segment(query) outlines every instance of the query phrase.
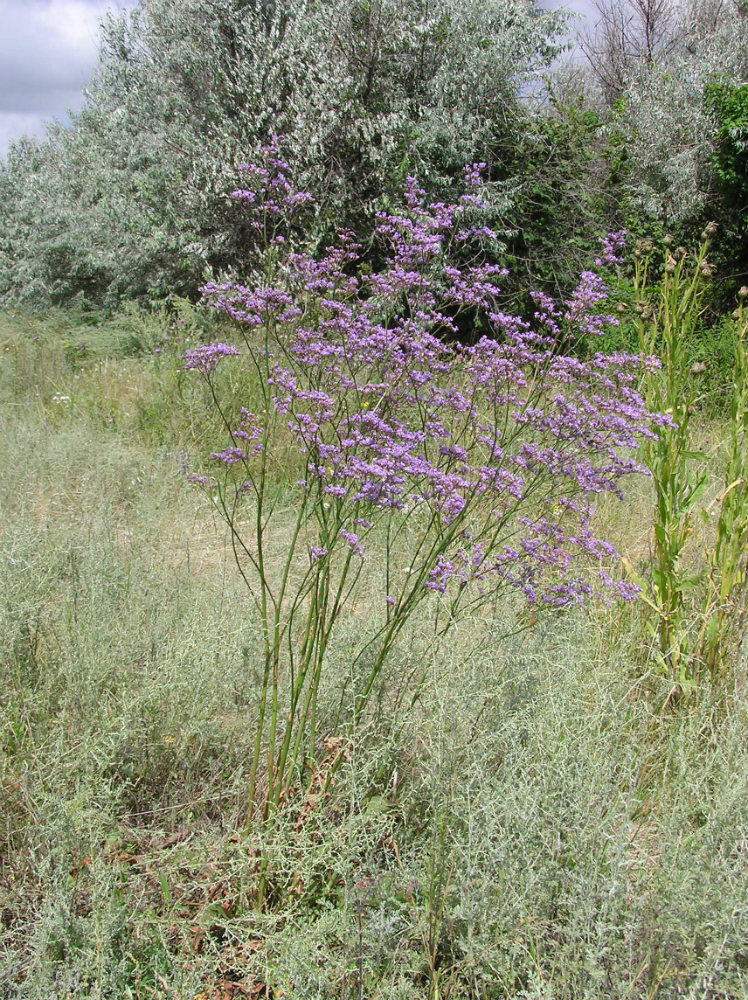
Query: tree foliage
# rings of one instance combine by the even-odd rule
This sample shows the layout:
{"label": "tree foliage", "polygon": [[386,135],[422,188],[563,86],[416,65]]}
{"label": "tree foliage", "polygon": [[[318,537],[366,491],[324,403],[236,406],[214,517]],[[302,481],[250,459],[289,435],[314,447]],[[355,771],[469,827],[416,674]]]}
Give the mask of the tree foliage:
{"label": "tree foliage", "polygon": [[619,151],[616,171],[619,199],[629,228],[643,230],[654,228],[672,233],[683,243],[692,242],[710,219],[719,222],[719,230],[710,255],[725,280],[721,294],[726,304],[748,271],[748,248],[745,237],[745,153],[741,146],[745,107],[743,91],[748,74],[748,9],[742,0],[606,0],[598,5],[600,16],[596,33],[584,45],[591,68],[592,88],[596,88],[606,129],[611,137],[615,136]]}
{"label": "tree foliage", "polygon": [[609,102],[621,97],[643,69],[654,65],[674,50],[681,32],[677,20],[677,0],[595,0],[593,13],[594,27],[583,34],[580,44],[595,77]]}
{"label": "tree foliage", "polygon": [[455,198],[464,163],[485,161],[491,196],[485,220],[499,236],[494,249],[516,278],[504,291],[515,301],[527,278],[547,292],[569,293],[576,273],[592,258],[598,233],[624,226],[635,232],[666,231],[688,244],[712,217],[721,224],[712,252],[721,272],[741,284],[748,269],[744,130],[745,82],[748,77],[748,14],[743,0],[599,0],[593,29],[580,42],[590,64],[586,76],[550,66],[567,22],[565,13],[540,12],[527,0],[320,0],[142,0],[133,11],[107,15],[102,27],[100,58],[83,107],[68,129],[54,124],[45,140],[15,143],[0,169],[0,299],[44,306],[81,296],[108,307],[128,298],[194,297],[206,274],[250,273],[257,260],[256,234],[229,196],[238,183],[237,168],[278,133],[304,187],[315,193],[316,213],[295,236],[310,247],[324,248],[339,227],[352,228],[367,246],[374,214],[394,204],[407,174],[418,175],[430,198]]}
{"label": "tree foliage", "polygon": [[488,157],[496,136],[516,127],[516,105],[555,53],[565,16],[541,11],[522,0],[234,0],[143,0],[134,11],[108,15],[103,24],[99,62],[83,108],[69,129],[55,126],[44,143],[13,147],[0,176],[7,197],[0,213],[0,293],[43,304],[81,293],[108,304],[125,297],[193,294],[205,270],[252,266],[252,234],[226,196],[236,185],[236,168],[274,134],[285,134],[287,149],[320,205],[315,234],[319,237],[340,225],[358,225],[399,189],[406,174],[417,172],[431,192],[447,194],[460,177],[463,163]]}

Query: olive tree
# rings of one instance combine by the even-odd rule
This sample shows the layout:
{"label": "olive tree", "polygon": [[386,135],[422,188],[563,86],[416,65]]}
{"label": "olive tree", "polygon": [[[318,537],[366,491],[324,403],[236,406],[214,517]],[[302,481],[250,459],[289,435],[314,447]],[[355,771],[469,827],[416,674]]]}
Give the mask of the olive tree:
{"label": "olive tree", "polygon": [[592,15],[593,27],[582,34],[580,44],[594,75],[608,102],[620,97],[640,72],[654,66],[673,51],[681,34],[681,26],[678,21],[679,3],[675,0],[595,0]]}
{"label": "olive tree", "polygon": [[677,45],[662,61],[654,64],[625,93],[625,120],[629,137],[629,152],[635,167],[631,181],[631,192],[647,210],[675,223],[698,217],[711,201],[714,193],[712,163],[718,126],[713,107],[706,95],[707,88],[716,82],[731,84],[744,80],[748,69],[748,22],[742,9],[734,0],[698,0],[683,11],[681,36]]}
{"label": "olive tree", "polygon": [[[496,136],[517,127],[517,107],[557,51],[566,15],[540,11],[528,0],[176,0],[142,0],[134,10],[108,15],[102,25],[100,58],[82,110],[67,129],[56,127],[30,157],[13,149],[1,171],[13,174],[13,194],[0,211],[0,281],[6,299],[64,300],[79,292],[110,304],[125,296],[193,294],[206,270],[252,267],[254,235],[227,194],[236,186],[236,165],[253,157],[272,135],[282,134],[302,182],[317,197],[317,218],[307,237],[321,237],[341,224],[357,227],[399,190],[406,174],[416,172],[430,191],[447,194],[465,162],[491,158]],[[35,219],[25,229],[19,217]]]}

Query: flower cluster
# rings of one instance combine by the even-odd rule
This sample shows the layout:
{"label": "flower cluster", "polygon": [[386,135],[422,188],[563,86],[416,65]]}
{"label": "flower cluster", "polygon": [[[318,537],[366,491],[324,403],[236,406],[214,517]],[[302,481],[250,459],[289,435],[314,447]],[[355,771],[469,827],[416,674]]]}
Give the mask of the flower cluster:
{"label": "flower cluster", "polygon": [[565,320],[570,325],[583,334],[594,336],[599,335],[606,326],[618,325],[618,318],[608,313],[599,313],[595,311],[598,304],[606,300],[608,292],[607,286],[599,274],[585,269],[581,274],[579,283],[566,304]]}
{"label": "flower cluster", "polygon": [[[387,250],[385,265],[373,272],[358,267],[360,250],[349,232],[320,259],[292,252],[277,262],[274,284],[211,283],[203,290],[206,300],[238,322],[256,370],[262,374],[266,411],[257,416],[245,410],[227,448],[212,453],[229,475],[238,463],[249,473],[274,433],[290,436],[299,459],[297,484],[310,525],[319,525],[319,536],[305,546],[311,566],[327,565],[341,542],[345,553],[365,557],[368,537],[379,521],[409,518],[417,537],[418,566],[388,570],[387,605],[400,609],[417,587],[421,592],[512,585],[530,601],[562,606],[604,591],[632,597],[632,585],[615,583],[605,568],[617,557],[613,546],[593,534],[590,526],[594,496],[608,491],[620,495],[622,478],[645,471],[631,451],[665,419],[648,412],[637,388],[643,370],[656,365],[656,359],[627,354],[597,355],[587,362],[558,354],[559,324],[588,335],[617,320],[599,309],[607,287],[596,271],[584,271],[573,295],[560,308],[547,296],[535,292],[535,326],[499,309],[499,282],[506,272],[495,263],[481,262],[480,248],[493,233],[469,226],[470,209],[480,202],[480,163],[465,169],[468,191],[456,204],[430,203],[414,178],[407,178],[404,211],[379,213],[377,233]],[[273,147],[267,151],[271,167],[245,168],[253,188],[235,192],[255,218],[306,202],[288,183],[288,166]],[[455,339],[457,317],[465,309],[478,310],[492,325],[492,334],[467,347]],[[222,344],[189,351],[184,365],[211,374],[218,356],[237,351]],[[625,235],[616,232],[605,238],[599,264],[617,263]],[[601,566],[595,578],[581,568],[592,560]],[[460,251],[471,244],[470,266],[460,264]]]}
{"label": "flower cluster", "polygon": [[[232,198],[251,206],[255,210],[249,224],[254,228],[262,229],[268,218],[287,218],[300,207],[314,201],[309,192],[296,190],[290,180],[291,169],[288,163],[281,157],[279,152],[283,136],[274,136],[268,145],[261,148],[262,163],[239,164],[238,169],[243,173],[246,186],[232,191]],[[273,242],[282,244],[286,241],[283,234],[275,233],[272,238]]]}
{"label": "flower cluster", "polygon": [[594,262],[596,267],[600,268],[605,267],[616,267],[622,263],[626,243],[627,233],[624,229],[618,231],[609,233],[600,240],[601,244],[601,252]]}
{"label": "flower cluster", "polygon": [[215,343],[207,345],[201,345],[196,348],[189,349],[183,354],[184,363],[183,367],[187,370],[196,370],[202,374],[207,375],[215,371],[220,360],[226,356],[239,354],[238,347],[221,343]]}

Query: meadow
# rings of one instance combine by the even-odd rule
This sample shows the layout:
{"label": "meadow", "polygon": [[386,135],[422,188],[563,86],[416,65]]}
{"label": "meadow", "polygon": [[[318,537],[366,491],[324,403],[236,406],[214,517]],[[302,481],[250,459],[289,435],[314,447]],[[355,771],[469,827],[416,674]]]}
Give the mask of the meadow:
{"label": "meadow", "polygon": [[738,0],[599,0],[597,26],[576,36],[590,66],[559,63],[572,27],[567,12],[517,0],[248,1],[138,0],[103,17],[98,61],[79,113],[10,145],[0,176],[0,1000],[746,1000],[748,996],[748,242],[745,238],[748,20]]}
{"label": "meadow", "polygon": [[[374,585],[349,602],[330,642],[317,704],[319,752],[311,774],[281,797],[272,823],[246,823],[249,763],[253,755],[263,664],[261,622],[234,563],[231,535],[215,501],[188,481],[221,432],[206,386],[183,370],[185,348],[226,336],[226,321],[181,302],[176,313],[130,309],[106,321],[68,312],[40,318],[5,313],[0,322],[2,429],[2,764],[0,993],[10,998],[155,997],[201,1000],[238,997],[403,998],[743,998],[748,990],[748,755],[744,657],[735,641],[697,687],[674,701],[649,607],[643,600],[535,611],[510,592],[442,633],[433,627],[433,605],[419,607],[398,637],[356,727],[333,731],[341,693],[351,681],[352,651],[381,610],[366,600]],[[652,549],[653,483],[641,476],[627,484],[625,499],[603,498],[594,524],[644,577]],[[718,496],[725,466],[728,416],[718,407],[691,424],[706,479],[703,510]],[[689,566],[698,569],[715,531],[707,516],[697,520],[687,548]],[[283,481],[277,484],[278,531],[294,514]]]}

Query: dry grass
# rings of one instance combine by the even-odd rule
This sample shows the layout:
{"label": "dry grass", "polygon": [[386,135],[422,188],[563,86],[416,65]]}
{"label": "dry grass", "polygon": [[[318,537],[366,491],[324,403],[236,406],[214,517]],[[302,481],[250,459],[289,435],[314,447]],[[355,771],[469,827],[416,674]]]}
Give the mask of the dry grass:
{"label": "dry grass", "polygon": [[[207,998],[262,997],[538,1000],[673,1000],[677,997],[740,1000],[748,994],[748,850],[746,717],[739,665],[678,711],[661,712],[666,687],[648,659],[645,605],[531,616],[508,601],[457,625],[443,640],[434,637],[434,606],[425,606],[392,657],[367,717],[349,739],[328,796],[322,792],[336,744],[322,754],[309,796],[299,788],[286,798],[274,829],[241,834],[259,684],[259,639],[251,602],[237,579],[223,523],[186,483],[183,452],[197,465],[214,431],[202,399],[173,380],[174,360],[125,354],[116,329],[97,331],[102,346],[84,359],[65,355],[80,333],[3,319],[0,325],[4,366],[0,543],[0,995],[10,998]],[[380,611],[363,589],[333,639],[320,711],[331,717],[351,670],[353,653]],[[643,481],[623,505],[608,499],[598,508],[599,525],[635,563],[648,553],[648,487]],[[261,859],[270,859],[265,908],[255,906]],[[53,400],[69,381],[75,406]],[[698,524],[694,552],[708,540],[708,523]]]}

